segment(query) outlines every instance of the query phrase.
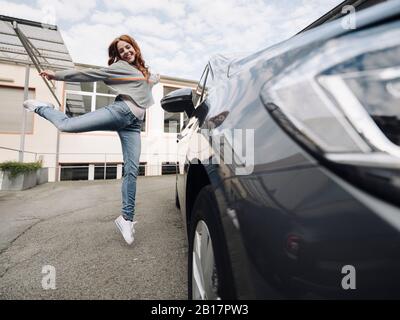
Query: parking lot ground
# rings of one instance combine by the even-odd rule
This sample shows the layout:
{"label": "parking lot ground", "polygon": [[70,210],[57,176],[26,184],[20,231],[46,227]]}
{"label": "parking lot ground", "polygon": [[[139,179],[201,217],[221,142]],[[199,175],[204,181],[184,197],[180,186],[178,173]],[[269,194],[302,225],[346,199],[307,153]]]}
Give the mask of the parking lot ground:
{"label": "parking lot ground", "polygon": [[[137,189],[136,219],[137,219],[135,242],[131,247],[127,245],[114,224],[114,219],[120,214],[121,200],[121,180],[67,181],[43,184],[32,189],[18,192],[0,191],[0,299],[187,299],[187,278],[186,274],[187,256],[186,238],[179,211],[175,207],[175,176],[171,176],[139,177]],[[42,284],[51,287],[50,273],[44,266],[51,266],[55,268],[55,289],[44,290]]]}

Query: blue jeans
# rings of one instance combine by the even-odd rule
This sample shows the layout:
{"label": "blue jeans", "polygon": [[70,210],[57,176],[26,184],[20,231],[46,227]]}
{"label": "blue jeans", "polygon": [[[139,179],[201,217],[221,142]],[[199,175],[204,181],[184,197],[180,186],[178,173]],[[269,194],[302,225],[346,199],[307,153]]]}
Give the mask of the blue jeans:
{"label": "blue jeans", "polygon": [[55,125],[61,132],[71,132],[75,133],[93,131],[117,131],[121,142],[123,155],[124,167],[123,179],[121,191],[122,191],[122,215],[127,220],[133,220],[135,208],[136,184],[137,176],[139,172],[139,161],[141,149],[141,143],[140,134],[142,121],[135,117],[128,106],[120,100],[116,100],[113,104],[86,114],[72,118],[68,118],[64,113],[45,106],[36,108],[35,112]]}

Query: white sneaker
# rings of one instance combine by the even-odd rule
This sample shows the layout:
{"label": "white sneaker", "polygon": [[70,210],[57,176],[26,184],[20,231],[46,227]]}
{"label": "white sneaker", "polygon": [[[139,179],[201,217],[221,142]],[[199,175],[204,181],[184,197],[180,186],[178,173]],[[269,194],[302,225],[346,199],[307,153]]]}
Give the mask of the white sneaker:
{"label": "white sneaker", "polygon": [[33,112],[39,107],[43,106],[50,107],[54,109],[54,105],[48,102],[44,102],[36,100],[31,99],[29,100],[24,101],[23,105],[29,112]]}
{"label": "white sneaker", "polygon": [[126,220],[120,215],[115,221],[116,226],[117,226],[124,238],[126,242],[130,245],[133,243],[134,239],[133,234],[135,233],[134,226],[135,222],[130,221]]}

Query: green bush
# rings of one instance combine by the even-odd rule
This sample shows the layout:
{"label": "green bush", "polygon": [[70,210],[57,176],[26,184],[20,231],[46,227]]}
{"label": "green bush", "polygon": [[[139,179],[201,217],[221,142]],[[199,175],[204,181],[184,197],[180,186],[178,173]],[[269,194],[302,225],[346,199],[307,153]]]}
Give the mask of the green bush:
{"label": "green bush", "polygon": [[42,163],[38,161],[37,162],[25,163],[18,162],[14,161],[8,161],[6,162],[0,163],[0,170],[2,170],[9,173],[10,177],[12,178],[18,175],[19,174],[32,171],[36,171],[38,169],[42,168]]}

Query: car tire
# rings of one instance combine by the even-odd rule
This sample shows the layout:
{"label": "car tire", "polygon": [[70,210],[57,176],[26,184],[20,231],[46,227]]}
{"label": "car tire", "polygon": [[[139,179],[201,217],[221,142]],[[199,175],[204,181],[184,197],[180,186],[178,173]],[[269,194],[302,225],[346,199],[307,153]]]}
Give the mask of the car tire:
{"label": "car tire", "polygon": [[[217,204],[212,186],[205,186],[200,192],[195,202],[190,226],[188,260],[188,300],[206,299],[208,300],[219,299],[236,299],[231,269],[223,230]],[[198,251],[202,252],[204,257],[199,257]],[[208,246],[201,245],[204,239]]]}
{"label": "car tire", "polygon": [[177,187],[176,185],[175,192],[175,205],[177,209],[180,209],[180,204],[178,194]]}

